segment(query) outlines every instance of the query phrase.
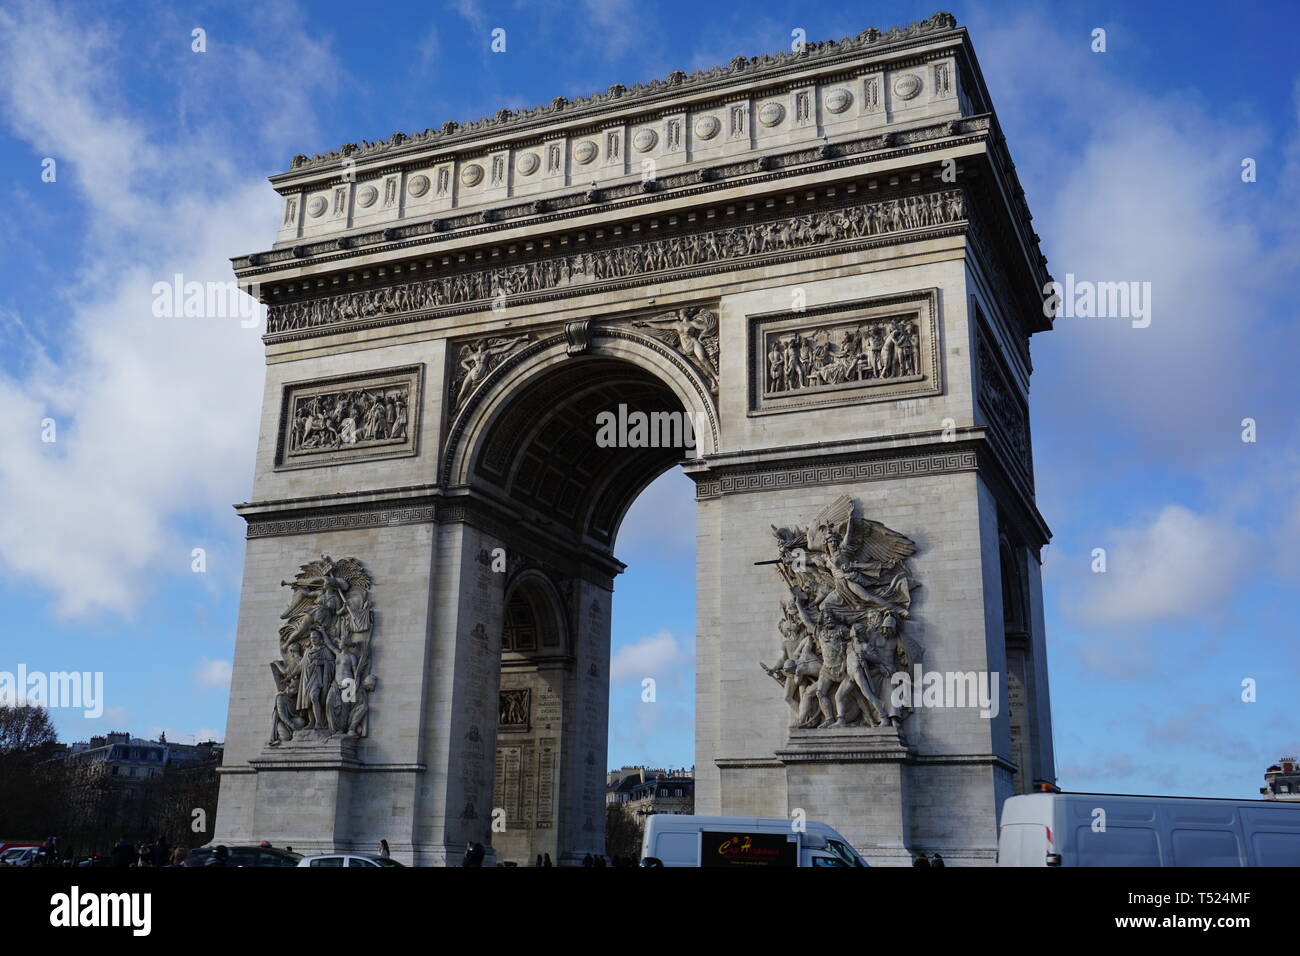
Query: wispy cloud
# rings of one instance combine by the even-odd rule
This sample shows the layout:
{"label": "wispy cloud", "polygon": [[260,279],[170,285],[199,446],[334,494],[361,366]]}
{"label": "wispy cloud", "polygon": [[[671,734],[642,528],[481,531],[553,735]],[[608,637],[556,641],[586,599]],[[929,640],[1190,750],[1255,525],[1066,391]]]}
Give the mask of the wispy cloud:
{"label": "wispy cloud", "polygon": [[[153,286],[182,274],[187,281],[229,282],[229,255],[263,246],[274,224],[279,201],[258,175],[240,172],[209,146],[211,137],[228,133],[228,121],[192,112],[189,137],[121,110],[125,65],[114,43],[121,27],[45,5],[21,4],[0,11],[0,115],[12,134],[60,161],[59,189],[75,190],[89,240],[81,267],[60,279],[44,302],[28,305],[4,324],[11,333],[34,325],[56,330],[62,345],[57,363],[25,346],[36,359],[0,374],[0,398],[9,412],[0,419],[0,491],[7,503],[0,515],[0,564],[48,589],[62,615],[83,615],[103,608],[129,613],[169,569],[188,569],[193,520],[231,528],[231,490],[249,487],[264,366],[258,328],[242,328],[239,318],[154,318]],[[241,83],[256,83],[259,70],[283,70],[274,57],[240,50]],[[261,113],[247,112],[247,134],[276,130]],[[42,421],[54,419],[56,441],[42,440]],[[272,111],[290,105],[273,97]],[[317,48],[315,64],[328,56]]]}
{"label": "wispy cloud", "polygon": [[228,689],[232,678],[232,661],[222,659],[216,660],[202,657],[196,670],[196,679],[201,687],[217,689]]}

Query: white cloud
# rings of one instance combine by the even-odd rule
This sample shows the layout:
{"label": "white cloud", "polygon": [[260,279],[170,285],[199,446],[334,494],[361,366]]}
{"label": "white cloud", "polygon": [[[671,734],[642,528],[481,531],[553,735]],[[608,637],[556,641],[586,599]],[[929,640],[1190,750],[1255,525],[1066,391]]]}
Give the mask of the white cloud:
{"label": "white cloud", "polygon": [[[683,647],[670,631],[661,630],[615,651],[611,661],[610,743],[612,760],[620,762],[676,766],[691,762],[691,737],[694,726],[694,653]],[[653,699],[646,699],[641,681],[649,677],[655,681]]]}
{"label": "white cloud", "polygon": [[199,684],[204,687],[220,689],[228,689],[231,681],[232,673],[232,664],[229,660],[219,659],[210,659],[205,657],[201,659],[196,672],[196,678]]}
{"label": "white cloud", "polygon": [[476,33],[486,34],[486,13],[480,0],[451,0],[448,6],[468,23]]}
{"label": "white cloud", "polygon": [[[1058,318],[1054,331],[1034,339],[1036,421],[1049,421],[1054,432],[1107,439],[1122,435],[1133,458],[1179,464],[1232,455],[1242,417],[1286,416],[1292,363],[1285,350],[1262,348],[1279,317],[1269,302],[1281,288],[1294,287],[1300,255],[1300,236],[1285,203],[1270,202],[1268,187],[1240,182],[1240,160],[1272,148],[1267,131],[1184,93],[1144,90],[1129,83],[1120,53],[1092,54],[1084,34],[1068,33],[1046,13],[977,12],[971,27],[990,88],[1056,278],[1151,282],[1153,313],[1149,328],[1134,328],[1127,319]],[[1122,39],[1129,50],[1142,39],[1116,23],[1111,48]]]}
{"label": "white cloud", "polygon": [[125,707],[106,707],[98,722],[107,725],[107,729],[116,730],[125,730],[129,727],[130,713]]}
{"label": "white cloud", "polygon": [[694,482],[679,468],[673,467],[647,486],[629,509],[619,530],[616,545],[616,553],[625,557],[648,553],[657,556],[678,557],[685,562],[693,561],[695,545],[695,513]]}
{"label": "white cloud", "polygon": [[644,33],[644,21],[637,4],[630,0],[582,0],[579,20],[585,23],[589,34],[587,47],[599,49],[608,60],[622,56],[635,46]]}
{"label": "white cloud", "polygon": [[1179,505],[1167,505],[1150,521],[1119,528],[1101,537],[1098,546],[1106,549],[1106,571],[1075,577],[1083,593],[1078,612],[1083,619],[1094,624],[1125,625],[1184,618],[1203,618],[1219,614],[1252,567],[1252,533],[1220,518],[1199,514]]}
{"label": "white cloud", "polygon": [[618,649],[611,657],[611,682],[615,683],[627,680],[641,681],[648,676],[662,682],[670,668],[686,665],[685,657],[673,634],[666,630],[661,630],[655,634],[648,636]]}
{"label": "white cloud", "polygon": [[[195,111],[184,137],[127,117],[112,24],[87,23],[42,6],[17,6],[0,13],[0,99],[5,124],[39,153],[60,157],[58,188],[77,191],[88,235],[84,265],[51,289],[49,299],[21,304],[21,314],[6,319],[7,338],[34,356],[1,374],[0,459],[0,564],[52,591],[58,613],[72,617],[106,609],[128,613],[168,570],[187,571],[191,547],[207,545],[183,528],[195,522],[238,533],[229,506],[250,483],[265,361],[257,328],[242,328],[239,318],[154,318],[152,285],[181,273],[188,280],[229,282],[229,256],[270,245],[279,200],[260,177],[236,173],[225,158],[231,149],[255,149],[258,128],[281,138],[299,127],[314,80],[295,82],[292,102],[277,98],[272,104],[285,118],[263,125],[253,110],[242,111],[243,140],[229,135],[235,118],[223,111]],[[317,68],[328,56],[318,47],[265,56],[252,49],[237,50],[241,83],[275,80],[280,63],[299,51]],[[23,343],[30,329],[48,328],[60,339],[57,361]],[[57,425],[57,442],[41,442],[41,421],[49,416]]]}

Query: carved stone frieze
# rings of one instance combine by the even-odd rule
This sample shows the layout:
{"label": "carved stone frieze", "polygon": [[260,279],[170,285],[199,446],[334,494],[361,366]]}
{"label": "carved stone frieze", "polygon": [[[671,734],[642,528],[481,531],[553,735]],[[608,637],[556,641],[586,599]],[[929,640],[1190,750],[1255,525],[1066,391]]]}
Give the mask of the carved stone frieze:
{"label": "carved stone frieze", "polygon": [[861,324],[841,323],[808,330],[766,334],[768,375],[763,387],[766,394],[786,393],[867,381],[882,381],[918,377],[919,334],[915,320],[908,315],[894,318],[878,319]]}
{"label": "carved stone frieze", "polygon": [[531,697],[531,689],[517,689],[500,691],[499,722],[502,729],[508,729],[527,730],[529,725]]}
{"label": "carved stone frieze", "polygon": [[531,340],[531,336],[525,335],[516,337],[485,337],[461,346],[457,355],[451,393],[453,410],[459,410],[473,393],[504,358]]}
{"label": "carved stone frieze", "polygon": [[1008,380],[984,335],[978,336],[977,357],[979,372],[978,401],[994,429],[1009,448],[1015,464],[1022,470],[1022,476],[1032,483],[1033,468],[1028,415],[1025,405]]}
{"label": "carved stone frieze", "polygon": [[942,384],[938,343],[937,296],[934,290],[755,316],[751,316],[751,415],[853,402],[890,400],[940,393]]}
{"label": "carved stone frieze", "polygon": [[412,366],[361,375],[295,383],[285,386],[276,461],[277,468],[303,468],[351,461],[412,455],[417,452],[422,366]]}
{"label": "carved stone frieze", "polygon": [[635,320],[631,323],[671,347],[693,364],[704,377],[714,395],[718,391],[719,355],[718,322],[716,312],[706,307],[678,309],[649,319]]}
{"label": "carved stone frieze", "polygon": [[590,284],[636,276],[665,273],[706,264],[731,262],[773,253],[820,248],[829,244],[965,221],[965,201],[959,188],[809,212],[796,216],[546,258],[494,269],[472,270],[436,278],[268,306],[267,334],[307,330],[378,316],[420,312],[446,306],[573,288],[584,291]]}
{"label": "carved stone frieze", "polygon": [[914,590],[920,586],[907,563],[917,549],[911,540],[877,522],[861,517],[858,501],[843,495],[817,513],[811,525],[772,529],[778,543],[778,559],[766,563],[774,565],[790,598],[782,601],[779,660],[772,666],[760,661],[760,667],[782,687],[793,727],[820,729],[851,726],[899,726],[908,712],[894,697],[892,682],[895,672],[907,673],[923,657],[923,650],[905,631]]}

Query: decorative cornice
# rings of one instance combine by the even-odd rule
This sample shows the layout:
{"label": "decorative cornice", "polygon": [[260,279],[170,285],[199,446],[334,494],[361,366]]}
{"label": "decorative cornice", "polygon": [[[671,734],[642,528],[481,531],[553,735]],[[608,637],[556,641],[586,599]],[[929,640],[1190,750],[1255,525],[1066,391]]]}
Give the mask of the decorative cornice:
{"label": "decorative cornice", "polygon": [[821,486],[834,483],[883,480],[977,471],[979,464],[976,447],[965,445],[944,452],[932,451],[903,454],[893,451],[876,452],[791,467],[788,463],[770,463],[728,467],[715,477],[712,469],[695,473],[697,499],[717,498],[726,495]]}
{"label": "decorative cornice", "polygon": [[410,524],[432,523],[439,520],[438,509],[432,505],[423,505],[335,512],[280,519],[267,519],[249,516],[246,538],[250,539],[291,535],[297,535]]}
{"label": "decorative cornice", "polygon": [[876,132],[859,138],[723,162],[713,166],[665,174],[653,182],[655,188],[648,192],[640,181],[603,187],[594,198],[590,189],[540,200],[518,200],[494,209],[486,221],[481,212],[452,213],[442,217],[380,227],[370,231],[320,239],[232,258],[232,265],[245,283],[288,265],[308,261],[317,266],[373,253],[381,246],[386,253],[410,248],[416,255],[424,254],[413,247],[516,229],[525,218],[530,226],[548,225],[590,213],[594,203],[602,209],[629,209],[663,200],[666,192],[677,198],[703,197],[710,193],[734,187],[736,180],[743,178],[748,187],[772,183],[811,171],[824,172],[860,164],[917,155],[931,148],[932,141],[943,140],[946,147],[985,141],[994,123],[991,114],[980,114],[897,131]]}
{"label": "decorative cornice", "polygon": [[517,111],[502,109],[489,117],[462,124],[452,122],[413,135],[397,132],[384,141],[345,144],[339,150],[308,157],[300,153],[291,160],[291,172],[327,167],[347,159],[360,160],[383,154],[404,154],[423,148],[459,145],[486,135],[537,126],[560,117],[593,117],[634,103],[650,103],[684,93],[711,90],[743,77],[746,81],[757,82],[812,65],[844,59],[866,52],[886,51],[890,47],[958,28],[956,20],[950,13],[939,12],[924,20],[885,31],[870,27],[854,37],[806,43],[800,51],[750,57],[736,56],[728,65],[698,70],[690,74],[677,70],[666,77],[630,87],[615,83],[607,91],[571,100],[558,96],[548,104]]}
{"label": "decorative cornice", "polygon": [[873,201],[845,202],[780,218],[765,218],[712,230],[680,234],[537,259],[517,265],[455,273],[390,286],[269,306],[265,340],[271,342],[482,309],[501,294],[517,305],[638,285],[651,281],[736,270],[737,266],[776,264],[834,250],[847,252],[883,244],[964,232],[966,211],[963,190],[953,188],[934,192],[905,194]]}

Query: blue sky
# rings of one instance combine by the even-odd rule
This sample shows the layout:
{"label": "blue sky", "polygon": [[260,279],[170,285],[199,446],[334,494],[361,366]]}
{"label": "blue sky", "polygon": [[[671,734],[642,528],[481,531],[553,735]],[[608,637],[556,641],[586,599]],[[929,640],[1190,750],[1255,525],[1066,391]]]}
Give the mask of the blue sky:
{"label": "blue sky", "polygon": [[[117,728],[184,739],[222,735],[242,556],[242,526],[228,506],[249,497],[262,374],[261,340],[234,320],[153,318],[150,289],[161,278],[229,279],[229,256],[269,246],[279,207],[264,177],[287,168],[289,156],[572,96],[787,47],[794,27],[819,40],[923,19],[931,4],[534,2],[528,3],[9,3],[0,7],[0,406],[0,603],[0,670],[103,670],[109,707],[100,721],[56,711],[65,740]],[[1152,282],[1154,319],[1146,330],[1115,320],[1059,319],[1056,331],[1035,338],[1032,413],[1040,506],[1055,534],[1044,567],[1058,771],[1067,789],[1252,795],[1267,764],[1300,746],[1294,695],[1300,652],[1294,620],[1300,583],[1295,289],[1300,278],[1298,94],[1294,3],[1228,8],[1206,3],[951,4],[971,34],[1055,275]],[[617,550],[631,568],[616,584],[610,763],[691,764],[694,619],[691,482],[670,472],[633,506]],[[657,704],[640,703],[640,676],[660,674]],[[494,27],[508,31],[505,54],[487,48]],[[1091,551],[1106,548],[1108,572],[1091,573]],[[1257,182],[1241,182],[1242,158],[1257,160]],[[55,419],[58,441],[40,442],[42,419]],[[1093,29],[1106,29],[1107,52],[1090,51]],[[193,28],[206,30],[207,52],[191,52]],[[206,572],[191,572],[192,549],[206,549]],[[1257,422],[1257,442],[1241,441],[1242,419]],[[46,156],[57,161],[55,182],[40,178]],[[1258,686],[1254,703],[1240,699],[1244,679]]]}

